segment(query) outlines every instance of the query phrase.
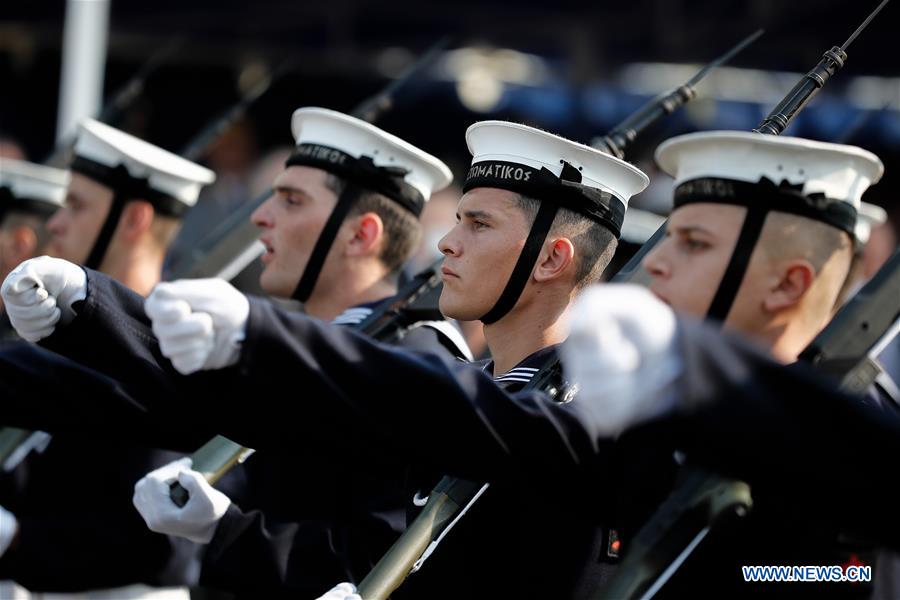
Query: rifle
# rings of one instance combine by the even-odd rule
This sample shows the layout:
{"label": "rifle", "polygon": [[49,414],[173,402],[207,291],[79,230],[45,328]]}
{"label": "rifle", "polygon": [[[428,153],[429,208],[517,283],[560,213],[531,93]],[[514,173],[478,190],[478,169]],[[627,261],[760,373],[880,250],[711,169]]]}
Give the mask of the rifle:
{"label": "rifle", "polygon": [[664,117],[672,113],[696,97],[696,85],[714,69],[726,63],[763,35],[764,29],[759,29],[729,50],[703,67],[685,83],[675,89],[657,96],[628,117],[604,136],[594,139],[590,146],[621,159],[624,158],[626,148],[631,145],[640,134]]}
{"label": "rifle", "polygon": [[[384,600],[401,585],[407,576],[419,569],[449,529],[489,486],[451,477],[443,477],[434,489],[420,514],[360,583],[358,590],[364,600]],[[704,67],[687,82],[675,90],[659,96],[628,117],[606,135],[593,141],[592,147],[622,159],[626,149],[640,134],[657,121],[696,97],[695,85],[715,67],[725,63],[763,34],[762,29],[756,32]],[[570,402],[577,392],[577,387],[565,379],[559,359],[553,358],[543,365],[524,389],[541,391],[557,402]]]}
{"label": "rifle", "polygon": [[875,380],[882,368],[873,360],[900,332],[900,249],[891,257],[867,283],[835,315],[829,324],[809,345],[800,355],[798,359],[809,363],[814,367],[839,381],[842,388],[851,393],[862,394]]}
{"label": "rifle", "polygon": [[[120,87],[104,105],[96,119],[102,122],[111,124],[119,120],[126,110],[132,106],[142,95],[147,81],[152,74],[172,56],[183,47],[187,39],[186,35],[180,35],[163,46],[150,57],[128,81]],[[69,162],[68,157],[75,140],[75,134],[58,144],[52,153],[44,160],[44,164],[61,167]]]}
{"label": "rifle", "polygon": [[296,67],[297,61],[293,59],[287,59],[279,64],[272,74],[264,77],[247,91],[236,103],[224,110],[221,114],[210,121],[198,134],[194,135],[179,154],[188,160],[196,162],[205,156],[213,144],[247,113],[251,106],[260,100],[266,93],[270,91],[275,83]]}
{"label": "rifle", "polygon": [[839,69],[843,66],[847,59],[846,49],[867,26],[890,0],[883,0],[878,6],[840,47],[835,46],[825,52],[820,62],[799,81],[795,86],[754,130],[760,133],[779,135],[812,98]]}

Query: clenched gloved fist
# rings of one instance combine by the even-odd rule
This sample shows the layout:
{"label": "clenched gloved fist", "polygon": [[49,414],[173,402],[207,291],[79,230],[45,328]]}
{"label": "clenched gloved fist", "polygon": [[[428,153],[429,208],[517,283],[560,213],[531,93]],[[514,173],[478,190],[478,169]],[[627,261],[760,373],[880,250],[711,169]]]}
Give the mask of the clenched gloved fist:
{"label": "clenched gloved fist", "polygon": [[161,352],[172,361],[174,367],[185,375],[201,370],[221,369],[235,364],[238,360],[249,314],[249,302],[245,296],[223,279],[197,279],[158,284],[145,303],[145,310],[152,323],[153,330],[159,341]]}
{"label": "clenched gloved fist", "polygon": [[[184,458],[168,464],[148,474],[136,483],[133,498],[133,503],[151,531],[185,538],[197,543],[208,544],[214,536],[216,528],[231,504],[231,500],[223,493],[213,488],[199,472],[191,470],[191,458]],[[177,506],[170,496],[171,485],[176,481],[182,485],[189,494],[189,499],[183,507]]]}
{"label": "clenched gloved fist", "polygon": [[41,256],[23,262],[6,277],[0,289],[11,323],[19,335],[27,341],[36,342],[49,336],[54,332],[57,325],[65,325],[75,318],[75,313],[71,307],[74,302],[85,299],[87,294],[87,277],[85,271],[79,266],[64,260],[45,256]]}
{"label": "clenched gloved fist", "polygon": [[670,384],[681,374],[682,368],[675,341],[676,319],[673,311],[644,288],[634,285],[603,284],[592,288],[583,293],[573,306],[569,337],[561,348],[562,362],[567,373],[579,386],[580,391],[576,402],[581,409],[598,411],[601,433],[614,436],[631,426],[664,413],[673,407],[673,400],[666,392]]}

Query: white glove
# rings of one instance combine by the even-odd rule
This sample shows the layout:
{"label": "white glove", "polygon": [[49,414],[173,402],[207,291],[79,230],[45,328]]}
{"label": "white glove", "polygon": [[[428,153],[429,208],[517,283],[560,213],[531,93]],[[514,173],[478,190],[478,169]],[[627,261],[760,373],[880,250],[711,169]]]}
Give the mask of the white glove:
{"label": "white glove", "polygon": [[64,325],[74,319],[75,313],[72,309],[73,302],[86,299],[87,289],[87,277],[85,271],[79,266],[67,261],[46,256],[42,256],[24,261],[7,276],[0,289],[11,323],[19,335],[27,341],[36,342],[51,335],[58,323]]}
{"label": "white glove", "polygon": [[224,280],[218,279],[197,279],[158,284],[145,303],[145,312],[151,320],[153,331],[159,340],[161,352],[170,359],[177,370],[186,375],[199,370],[221,369],[233,365],[238,361],[249,313],[249,302],[245,296]]}
{"label": "white glove", "polygon": [[676,320],[673,311],[644,288],[634,285],[601,284],[585,291],[573,306],[568,338],[561,348],[561,357],[566,371],[581,390],[572,408],[594,412],[598,416],[594,421],[602,435],[614,436],[631,426],[664,413],[674,407],[674,399],[663,392],[680,374],[682,369],[675,342]]}
{"label": "white glove", "polygon": [[362,600],[361,596],[355,593],[356,591],[356,587],[349,583],[344,582],[339,584],[329,591],[315,600]]}
{"label": "white glove", "polygon": [[0,506],[0,558],[8,550],[18,530],[18,522],[14,515]]}
{"label": "white glove", "polygon": [[[192,462],[190,458],[183,458],[151,472],[136,483],[133,498],[133,503],[145,521],[149,529],[156,532],[185,538],[198,543],[207,544],[212,540],[219,522],[231,504],[231,500],[223,493],[213,488],[199,472],[190,469]],[[183,507],[178,507],[170,497],[170,486],[175,480],[179,482],[189,494],[189,499]]]}

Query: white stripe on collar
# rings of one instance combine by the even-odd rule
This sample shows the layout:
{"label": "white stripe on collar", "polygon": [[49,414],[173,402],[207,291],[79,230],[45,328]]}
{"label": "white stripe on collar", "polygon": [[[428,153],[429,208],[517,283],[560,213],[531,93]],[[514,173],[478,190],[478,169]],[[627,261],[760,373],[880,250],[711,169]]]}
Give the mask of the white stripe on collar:
{"label": "white stripe on collar", "polygon": [[363,307],[354,307],[346,310],[332,320],[330,324],[341,325],[356,324],[360,323],[373,313],[373,308]]}
{"label": "white stripe on collar", "polygon": [[516,382],[529,383],[532,378],[509,377],[503,376],[502,377],[494,379],[494,382]]}

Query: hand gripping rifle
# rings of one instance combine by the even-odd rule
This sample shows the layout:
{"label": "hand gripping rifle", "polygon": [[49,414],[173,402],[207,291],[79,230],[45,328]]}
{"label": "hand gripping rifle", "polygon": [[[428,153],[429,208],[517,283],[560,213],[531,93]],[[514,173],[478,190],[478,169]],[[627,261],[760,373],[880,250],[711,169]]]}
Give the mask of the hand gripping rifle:
{"label": "hand gripping rifle", "polygon": [[[358,586],[363,600],[384,600],[401,585],[408,575],[418,570],[454,524],[490,485],[445,476],[437,484],[419,515]],[[676,110],[696,96],[694,86],[715,67],[725,63],[763,34],[763,30],[759,30],[707,65],[682,86],[658,97],[634,113],[604,136],[593,141],[591,146],[622,159],[628,146],[644,131],[660,119]],[[565,380],[559,360],[553,357],[540,369],[525,389],[541,391],[557,402],[569,402],[577,392],[577,387]]]}

